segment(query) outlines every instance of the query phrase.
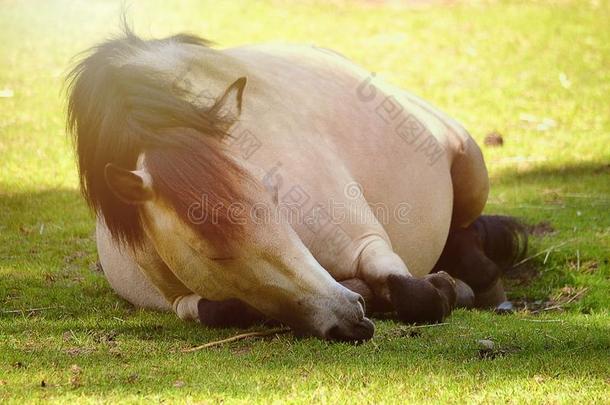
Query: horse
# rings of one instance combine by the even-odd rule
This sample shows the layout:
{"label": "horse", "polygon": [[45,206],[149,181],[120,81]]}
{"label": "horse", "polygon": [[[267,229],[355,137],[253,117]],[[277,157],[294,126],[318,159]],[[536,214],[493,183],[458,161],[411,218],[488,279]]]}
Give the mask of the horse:
{"label": "horse", "polygon": [[96,237],[99,259],[108,282],[118,295],[138,307],[176,312],[181,319],[198,321],[210,327],[246,326],[265,321],[287,324],[296,334],[342,341],[366,341],[374,335],[371,313],[389,312],[405,323],[441,322],[457,306],[492,307],[505,299],[499,274],[524,255],[524,230],[514,218],[482,215],[490,188],[482,151],[461,124],[415,95],[383,81],[335,51],[310,45],[251,45],[218,50],[208,41],[190,34],[144,40],[127,27],[120,36],[93,46],[68,75],[67,129],[73,136],[82,193],[96,217]]}

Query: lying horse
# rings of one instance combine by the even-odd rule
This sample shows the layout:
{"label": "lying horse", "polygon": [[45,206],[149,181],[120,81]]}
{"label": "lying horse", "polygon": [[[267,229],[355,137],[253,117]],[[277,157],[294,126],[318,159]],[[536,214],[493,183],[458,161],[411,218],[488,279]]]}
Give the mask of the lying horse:
{"label": "lying horse", "polygon": [[312,46],[248,46],[216,51],[200,38],[184,34],[158,40],[142,40],[127,29],[123,37],[96,45],[69,75],[68,128],[74,134],[82,192],[97,216],[97,241],[100,260],[108,281],[118,294],[138,307],[172,310],[182,319],[193,319],[212,326],[243,326],[267,318],[289,325],[295,332],[336,340],[359,341],[371,339],[375,328],[366,315],[372,311],[395,313],[402,322],[440,322],[456,306],[492,306],[505,299],[499,277],[503,261],[511,265],[522,252],[521,230],[510,217],[480,217],[488,196],[488,177],[481,151],[463,126],[416,96],[382,81],[335,52]]}

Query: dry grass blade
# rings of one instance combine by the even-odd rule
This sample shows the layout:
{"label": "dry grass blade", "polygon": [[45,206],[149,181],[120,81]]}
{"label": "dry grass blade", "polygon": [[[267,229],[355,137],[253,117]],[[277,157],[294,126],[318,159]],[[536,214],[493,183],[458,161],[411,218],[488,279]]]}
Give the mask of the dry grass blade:
{"label": "dry grass blade", "polygon": [[36,312],[53,309],[62,308],[62,306],[51,306],[49,307],[30,308],[26,309],[6,310],[1,311],[1,313],[5,314],[16,313],[25,313]]}
{"label": "dry grass blade", "polygon": [[583,288],[564,302],[563,302],[559,304],[543,308],[543,309],[532,311],[530,312],[533,314],[544,312],[552,310],[561,309],[566,305],[567,305],[573,302],[577,299],[583,296],[589,289],[590,288]]}
{"label": "dry grass blade", "polygon": [[443,323],[428,324],[420,325],[411,325],[407,327],[410,329],[420,329],[425,328],[436,327],[440,326],[449,325],[449,323],[445,322]]}
{"label": "dry grass blade", "polygon": [[550,247],[524,259],[513,265],[513,269],[525,263],[530,261],[535,258],[565,245],[576,240],[576,238],[575,238]]}
{"label": "dry grass blade", "polygon": [[253,332],[245,333],[233,336],[228,338],[210,342],[206,343],[202,345],[181,350],[184,353],[189,353],[208,348],[219,346],[224,344],[233,342],[249,338],[256,337],[261,337],[273,335],[278,334],[283,334],[289,332],[291,328],[276,328],[271,330]]}
{"label": "dry grass blade", "polygon": [[521,319],[524,321],[539,323],[563,323],[564,321],[565,320],[555,319]]}

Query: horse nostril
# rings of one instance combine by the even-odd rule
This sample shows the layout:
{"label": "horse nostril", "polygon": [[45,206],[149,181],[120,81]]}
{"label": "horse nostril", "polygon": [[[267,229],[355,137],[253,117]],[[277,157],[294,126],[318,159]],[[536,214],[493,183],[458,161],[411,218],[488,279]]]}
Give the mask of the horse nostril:
{"label": "horse nostril", "polygon": [[363,316],[366,312],[366,309],[365,302],[364,298],[361,296],[359,296],[358,301],[362,308]]}
{"label": "horse nostril", "polygon": [[372,338],[375,330],[374,324],[366,318],[353,325],[349,329],[345,329],[338,325],[336,325],[330,328],[325,335],[327,339],[335,341],[352,342],[363,342]]}
{"label": "horse nostril", "polygon": [[359,323],[355,328],[353,341],[362,342],[369,340],[373,337],[375,331],[375,327],[373,323],[369,319],[365,318],[359,322]]}
{"label": "horse nostril", "polygon": [[326,338],[332,340],[342,340],[343,335],[341,332],[341,328],[337,325],[335,325],[328,330],[326,334]]}

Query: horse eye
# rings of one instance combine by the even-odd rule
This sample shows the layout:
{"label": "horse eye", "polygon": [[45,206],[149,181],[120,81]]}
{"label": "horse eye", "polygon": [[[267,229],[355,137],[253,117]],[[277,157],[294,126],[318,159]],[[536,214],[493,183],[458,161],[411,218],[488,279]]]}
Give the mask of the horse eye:
{"label": "horse eye", "polygon": [[207,259],[217,262],[224,262],[228,261],[235,260],[235,257],[212,257]]}

